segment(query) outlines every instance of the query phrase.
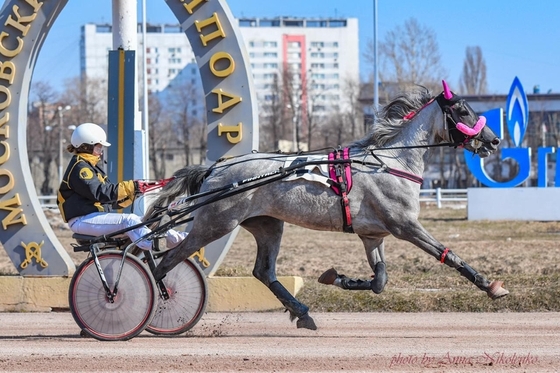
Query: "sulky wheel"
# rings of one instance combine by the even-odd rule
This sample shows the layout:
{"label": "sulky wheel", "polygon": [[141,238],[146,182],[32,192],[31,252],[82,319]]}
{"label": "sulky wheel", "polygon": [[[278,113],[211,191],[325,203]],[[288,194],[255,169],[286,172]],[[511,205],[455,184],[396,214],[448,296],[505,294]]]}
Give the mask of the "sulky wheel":
{"label": "sulky wheel", "polygon": [[[157,289],[152,275],[147,267],[137,258],[127,254],[124,262],[116,296],[112,303],[104,288],[98,271],[93,258],[89,258],[78,267],[71,281],[69,291],[69,306],[74,319],[83,332],[98,340],[109,341],[127,340],[136,336],[143,331],[153,318],[157,296]],[[101,268],[111,289],[113,289],[122,260],[122,251],[108,250],[98,255]]]}

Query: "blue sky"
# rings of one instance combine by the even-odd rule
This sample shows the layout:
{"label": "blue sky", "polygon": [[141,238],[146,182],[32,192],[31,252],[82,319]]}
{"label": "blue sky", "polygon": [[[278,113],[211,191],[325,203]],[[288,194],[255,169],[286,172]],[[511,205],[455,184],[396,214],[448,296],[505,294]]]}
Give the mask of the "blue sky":
{"label": "blue sky", "polygon": [[[518,76],[526,91],[531,93],[534,86],[539,84],[541,93],[552,92],[560,94],[560,1],[550,0],[533,1],[519,0],[471,0],[467,1],[439,0],[378,0],[378,40],[382,41],[387,33],[414,16],[422,26],[431,28],[436,34],[443,65],[448,74],[447,78],[452,89],[458,85],[467,46],[480,46],[487,65],[488,88],[490,93],[507,94],[514,78]],[[48,81],[58,88],[63,80],[79,75],[79,48],[80,26],[89,22],[111,22],[111,0],[70,0],[50,31],[38,60],[33,80]],[[276,16],[329,17],[354,17],[359,19],[359,35],[361,52],[365,50],[366,43],[374,38],[373,13],[373,0],[225,0],[235,17],[272,17]],[[172,23],[177,22],[164,0],[147,0],[147,21],[154,23]],[[365,77],[374,69],[361,58],[360,63],[361,75]]]}

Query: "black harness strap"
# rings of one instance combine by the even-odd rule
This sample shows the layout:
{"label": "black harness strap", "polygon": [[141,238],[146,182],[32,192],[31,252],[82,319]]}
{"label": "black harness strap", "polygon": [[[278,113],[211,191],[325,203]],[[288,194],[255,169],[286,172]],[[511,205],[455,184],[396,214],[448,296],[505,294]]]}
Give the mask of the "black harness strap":
{"label": "black harness strap", "polygon": [[[343,219],[343,232],[348,233],[354,233],[352,225],[352,219],[349,204],[348,194],[347,187],[346,168],[350,166],[350,161],[346,163],[337,163],[334,165],[336,176],[336,181],[338,185],[340,192],[342,213]],[[335,159],[338,160],[343,159],[344,150],[339,150],[334,152],[335,154]]]}

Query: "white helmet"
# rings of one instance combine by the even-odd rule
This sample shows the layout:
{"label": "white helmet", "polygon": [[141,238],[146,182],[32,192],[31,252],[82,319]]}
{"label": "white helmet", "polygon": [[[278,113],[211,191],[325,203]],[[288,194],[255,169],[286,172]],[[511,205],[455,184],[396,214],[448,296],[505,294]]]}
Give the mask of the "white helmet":
{"label": "white helmet", "polygon": [[111,144],[107,142],[107,137],[105,131],[99,126],[93,123],[83,123],[76,128],[73,133],[71,138],[71,142],[74,147],[78,147],[83,144],[87,144],[94,145],[98,143],[104,146],[110,146]]}

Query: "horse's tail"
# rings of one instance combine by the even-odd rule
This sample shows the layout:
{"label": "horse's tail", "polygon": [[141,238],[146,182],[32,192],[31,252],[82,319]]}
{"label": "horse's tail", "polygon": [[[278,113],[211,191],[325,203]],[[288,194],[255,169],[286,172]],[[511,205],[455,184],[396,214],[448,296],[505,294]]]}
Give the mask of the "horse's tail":
{"label": "horse's tail", "polygon": [[187,166],[175,172],[171,181],[164,186],[157,194],[157,198],[150,206],[145,215],[147,217],[152,216],[156,208],[160,208],[168,205],[176,198],[182,195],[193,195],[199,192],[201,186],[208,172],[208,167],[200,165],[195,165],[191,166]]}

